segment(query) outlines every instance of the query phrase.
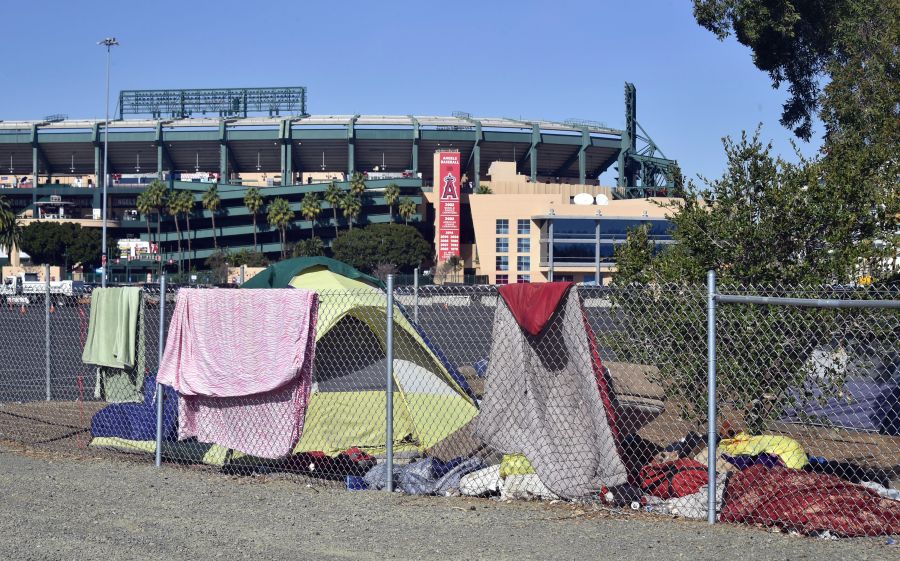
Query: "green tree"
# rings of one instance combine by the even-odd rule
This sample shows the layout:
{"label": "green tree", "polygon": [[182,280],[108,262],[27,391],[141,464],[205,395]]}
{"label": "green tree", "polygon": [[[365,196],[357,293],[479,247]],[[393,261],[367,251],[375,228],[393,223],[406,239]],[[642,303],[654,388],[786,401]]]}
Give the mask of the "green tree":
{"label": "green tree", "polygon": [[384,194],[384,199],[389,209],[390,221],[393,222],[393,208],[399,199],[400,195],[400,187],[394,183],[390,183],[385,189]]}
{"label": "green tree", "polygon": [[359,196],[356,195],[352,192],[348,192],[341,198],[340,206],[343,213],[348,222],[349,230],[352,231],[354,220],[358,217],[361,212],[362,207],[362,203]]}
{"label": "green tree", "polygon": [[235,266],[239,266],[243,265],[249,267],[266,267],[269,265],[269,261],[262,252],[254,251],[247,249],[242,249],[229,254],[228,261]]}
{"label": "green tree", "polygon": [[416,203],[412,199],[408,197],[404,197],[400,202],[399,207],[399,214],[405,219],[405,224],[408,225],[410,220],[415,214],[417,210]]}
{"label": "green tree", "polygon": [[[727,166],[721,177],[708,183],[703,191],[688,183],[686,197],[669,205],[675,243],[656,253],[646,228],[633,229],[615,255],[621,272],[613,279],[618,291],[613,293],[627,336],[624,340],[611,333],[601,334],[601,344],[610,346],[625,361],[657,365],[662,385],[687,419],[702,419],[706,409],[705,394],[706,348],[698,343],[699,327],[705,322],[703,282],[708,269],[716,270],[721,290],[790,295],[779,291],[851,281],[857,268],[837,258],[839,246],[830,241],[855,222],[854,210],[835,205],[823,180],[823,164],[818,161],[786,162],[772,155],[771,146],[761,143],[758,133],[751,137],[743,135],[740,141],[725,140]],[[802,385],[813,346],[822,340],[821,316],[799,313],[787,307],[723,306],[719,314],[721,346],[731,352],[719,362],[720,400],[743,414],[749,430],[760,431],[766,422],[778,416],[784,404],[771,396],[785,396],[789,387]]]}
{"label": "green tree", "polygon": [[12,253],[13,248],[17,246],[21,231],[17,223],[17,218],[6,199],[0,195],[0,247],[6,249],[8,253]]}
{"label": "green tree", "polygon": [[247,189],[244,198],[244,204],[252,218],[253,224],[253,242],[254,250],[258,252],[257,234],[258,230],[257,225],[257,217],[264,205],[264,200],[258,187],[252,186]]}
{"label": "green tree", "polygon": [[432,251],[430,245],[414,227],[389,223],[387,224],[376,224],[342,233],[332,244],[332,251],[335,258],[367,272],[372,272],[380,265],[394,265],[400,272],[409,273],[431,257]]}
{"label": "green tree", "polygon": [[295,214],[287,200],[277,196],[268,206],[267,220],[270,226],[278,229],[280,233],[281,249],[281,257],[283,260],[286,256],[286,232],[289,225],[294,220]]}
{"label": "green tree", "polygon": [[217,188],[217,184],[212,183],[202,197],[202,204],[205,209],[210,212],[211,218],[211,222],[214,244],[214,248],[218,250],[217,237],[217,233],[215,221],[216,215],[219,211],[221,206],[221,200]]}
{"label": "green tree", "polygon": [[900,111],[897,104],[900,92],[900,0],[892,0],[885,2],[851,2],[846,13],[833,31],[837,42],[842,45],[841,56],[827,62],[826,72],[830,79],[823,89],[821,117],[826,133],[823,149],[823,180],[829,192],[828,200],[837,212],[849,213],[853,218],[832,231],[828,241],[835,253],[836,260],[854,264],[862,262],[863,273],[882,278],[897,274],[897,260],[900,243],[900,149]]}
{"label": "green tree", "polygon": [[351,175],[350,182],[350,192],[359,197],[363,195],[366,189],[366,185],[365,176],[360,172],[355,172]]}
{"label": "green tree", "polygon": [[668,193],[668,196],[673,197],[683,197],[686,195],[685,182],[685,178],[679,165],[676,162],[671,169],[668,177],[669,183],[672,186]]}
{"label": "green tree", "polygon": [[21,229],[19,247],[31,256],[33,262],[57,266],[72,265],[79,263],[83,264],[86,268],[99,265],[101,260],[102,235],[100,230],[96,228],[84,228],[76,224],[41,221],[32,223]]}
{"label": "green tree", "polygon": [[[162,249],[160,241],[161,237],[160,232],[161,215],[166,206],[166,201],[168,193],[168,189],[162,181],[154,180],[148,186],[144,192],[146,207],[152,210],[156,215],[156,243],[158,244],[160,253],[162,253]],[[160,271],[163,263],[160,260]]]}
{"label": "green tree", "polygon": [[900,115],[896,102],[900,95],[900,0],[873,2],[869,0],[836,0],[829,2],[809,2],[798,0],[693,0],[696,20],[722,39],[732,34],[751,49],[756,66],[769,74],[775,87],[787,82],[791,95],[784,107],[781,121],[803,139],[811,137],[812,118],[818,113],[826,130],[820,159],[811,166],[824,188],[817,191],[816,207],[822,209],[822,217],[831,223],[821,235],[832,254],[831,265],[836,276],[864,273],[883,277],[894,273],[900,240],[898,234],[900,159]]}
{"label": "green tree", "polygon": [[168,199],[167,204],[167,210],[169,215],[173,217],[175,223],[177,235],[178,263],[178,270],[180,274],[182,271],[182,238],[179,219],[181,213],[179,192],[175,191]]}
{"label": "green tree", "polygon": [[[75,227],[65,251],[64,260],[69,267],[79,263],[86,269],[91,269],[95,268],[101,264],[102,246],[102,230],[95,228],[85,228],[78,225],[74,225]],[[107,247],[115,247],[114,241],[108,238]]]}
{"label": "green tree", "polygon": [[176,192],[177,201],[176,205],[180,213],[184,214],[186,225],[186,232],[188,260],[188,270],[192,269],[192,259],[193,255],[192,248],[192,230],[190,222],[190,218],[193,213],[195,204],[193,192],[186,190]]}
{"label": "green tree", "polygon": [[324,200],[330,205],[333,212],[333,216],[335,233],[336,238],[338,234],[338,221],[337,210],[341,203],[343,196],[343,194],[334,181],[331,181],[326,190],[324,196]]}
{"label": "green tree", "polygon": [[150,228],[151,216],[150,216],[154,209],[148,196],[146,191],[139,194],[136,199],[136,208],[141,215],[143,215],[147,230],[148,238],[148,242],[153,243],[153,239]]}
{"label": "green tree", "polygon": [[293,257],[304,257],[325,256],[325,245],[321,238],[315,236],[310,238],[304,239],[296,243],[293,249]]}
{"label": "green tree", "polygon": [[312,237],[315,238],[315,223],[318,220],[322,210],[321,203],[317,193],[307,193],[302,199],[300,211],[305,220],[310,221],[311,225]]}
{"label": "green tree", "polygon": [[652,271],[670,281],[703,281],[706,270],[717,269],[722,282],[790,284],[843,282],[852,280],[855,268],[834,258],[834,246],[827,243],[833,231],[854,220],[852,213],[843,212],[830,201],[830,193],[821,180],[822,167],[820,162],[802,160],[798,163],[790,163],[774,156],[770,144],[762,144],[758,132],[751,137],[744,134],[738,143],[726,137],[724,143],[727,160],[726,169],[721,178],[708,182],[703,192],[689,183],[686,197],[669,206],[675,244],[652,261]]}
{"label": "green tree", "polygon": [[493,192],[492,190],[489,186],[485,185],[479,185],[478,189],[476,190],[476,194],[492,194]]}
{"label": "green tree", "polygon": [[650,236],[650,227],[645,224],[629,230],[625,243],[615,247],[615,254],[617,271],[615,277],[616,282],[624,287],[635,283],[642,284],[649,282],[649,270],[655,251],[655,245]]}
{"label": "green tree", "polygon": [[[820,83],[834,69],[833,64],[843,65],[850,44],[855,38],[842,35],[838,30],[846,21],[858,17],[859,6],[876,3],[865,0],[833,0],[826,2],[810,2],[802,0],[694,0],[694,15],[698,23],[715,34],[721,41],[733,33],[738,41],[751,49],[755,66],[768,74],[775,88],[786,82],[790,95],[784,105],[781,120],[782,125],[793,129],[798,137],[808,140],[812,133],[812,123],[820,102]],[[881,12],[898,12],[897,0],[888,0],[885,6],[878,7]]]}
{"label": "green tree", "polygon": [[224,284],[228,282],[228,274],[231,263],[229,254],[222,250],[217,249],[205,260],[204,265],[210,272],[210,281],[215,284]]}

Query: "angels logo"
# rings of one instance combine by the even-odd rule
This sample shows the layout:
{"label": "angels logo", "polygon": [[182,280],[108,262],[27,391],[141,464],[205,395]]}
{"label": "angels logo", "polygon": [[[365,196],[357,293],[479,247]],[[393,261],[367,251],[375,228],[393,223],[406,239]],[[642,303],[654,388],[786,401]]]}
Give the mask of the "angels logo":
{"label": "angels logo", "polygon": [[441,192],[441,199],[450,199],[454,200],[459,198],[456,183],[457,179],[452,173],[448,173],[443,180],[443,186]]}

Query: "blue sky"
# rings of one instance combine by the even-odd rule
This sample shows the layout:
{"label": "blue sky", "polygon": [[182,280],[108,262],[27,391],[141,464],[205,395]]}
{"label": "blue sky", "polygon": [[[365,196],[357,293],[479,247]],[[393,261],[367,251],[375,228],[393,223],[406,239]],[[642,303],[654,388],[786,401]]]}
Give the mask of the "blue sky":
{"label": "blue sky", "polygon": [[[720,138],[763,125],[763,138],[773,140],[776,152],[793,161],[792,134],[777,123],[786,92],[773,90],[768,77],[753,66],[750,51],[732,39],[721,42],[693,21],[690,0],[605,1],[597,0],[512,1],[498,0],[426,2],[421,0],[265,1],[157,0],[153,2],[48,1],[6,2],[0,97],[0,120],[37,119],[54,112],[87,118],[103,116],[105,53],[95,42],[107,36],[116,36],[122,45],[113,51],[111,97],[120,89],[307,85],[310,110],[313,114],[448,114],[459,109],[475,115],[560,120],[574,117],[599,121],[620,129],[624,121],[623,84],[628,80],[637,86],[638,120],[668,157],[678,159],[687,175],[720,176],[725,163]],[[798,144],[806,155],[816,152],[820,141]],[[605,185],[615,180],[612,171],[603,176]]]}

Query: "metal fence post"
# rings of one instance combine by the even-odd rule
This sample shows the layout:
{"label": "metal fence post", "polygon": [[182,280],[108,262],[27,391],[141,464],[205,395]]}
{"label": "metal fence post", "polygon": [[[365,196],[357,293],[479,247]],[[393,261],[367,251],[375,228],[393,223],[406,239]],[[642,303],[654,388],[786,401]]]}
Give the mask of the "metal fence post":
{"label": "metal fence post", "polygon": [[[163,406],[164,394],[162,386],[157,380],[156,387],[156,436],[155,467],[161,467],[162,449]],[[160,295],[159,337],[158,346],[157,376],[163,355],[165,342],[165,313],[166,291],[166,275],[162,274],[159,279]]]}
{"label": "metal fence post", "polygon": [[717,438],[716,409],[716,278],[714,270],[709,270],[707,278],[707,316],[708,338],[708,442],[708,524],[715,524],[716,516],[716,454]]}
{"label": "metal fence post", "polygon": [[386,469],[386,488],[388,492],[393,492],[393,385],[393,318],[394,296],[394,276],[390,273],[387,277],[386,350]]}
{"label": "metal fence post", "polygon": [[239,281],[239,285],[240,285],[244,284],[245,280],[245,265],[241,265],[240,268]]}
{"label": "metal fence post", "polygon": [[414,270],[414,303],[413,307],[414,313],[414,321],[418,326],[419,320],[418,310],[419,276],[419,269],[417,266]]}
{"label": "metal fence post", "polygon": [[51,350],[50,341],[51,337],[50,322],[51,293],[50,286],[50,265],[45,263],[44,270],[45,292],[45,396],[47,402],[51,400]]}

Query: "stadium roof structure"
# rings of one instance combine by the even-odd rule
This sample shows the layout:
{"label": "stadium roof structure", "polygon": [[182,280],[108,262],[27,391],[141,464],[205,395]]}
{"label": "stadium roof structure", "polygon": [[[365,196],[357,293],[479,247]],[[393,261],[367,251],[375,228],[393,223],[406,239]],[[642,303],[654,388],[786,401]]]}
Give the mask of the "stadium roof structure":
{"label": "stadium roof structure", "polygon": [[[109,131],[109,153],[110,173],[135,173],[167,170],[221,172],[224,178],[230,172],[342,171],[347,172],[380,169],[395,171],[414,170],[429,178],[432,174],[431,154],[438,149],[459,149],[471,178],[477,170],[482,177],[493,160],[517,161],[525,175],[594,178],[609,167],[620,151],[622,130],[590,127],[578,128],[562,123],[491,118],[462,118],[450,116],[319,115],[305,117],[253,117],[232,119],[130,120],[111,121]],[[67,120],[57,122],[35,121],[0,122],[0,172],[31,174],[36,156],[39,175],[84,175],[98,172],[97,162],[102,158],[103,121]]]}
{"label": "stadium roof structure", "polygon": [[[460,150],[465,172],[477,186],[493,161],[516,161],[519,172],[530,177],[578,179],[580,183],[595,179],[617,161],[620,186],[665,185],[668,171],[674,162],[663,157],[652,140],[641,149],[637,144],[643,129],[636,123],[634,86],[626,83],[626,129],[618,130],[588,121],[559,122],[498,117],[474,117],[462,112],[451,116],[317,115],[167,119],[128,119],[109,122],[109,166],[111,174],[152,173],[166,171],[194,171],[219,172],[224,179],[231,173],[272,172],[289,178],[293,172],[327,171],[348,173],[374,170],[419,172],[427,179],[433,176],[432,154],[439,150]],[[101,174],[104,121],[67,119],[59,121],[0,121],[0,173],[37,176]]]}

